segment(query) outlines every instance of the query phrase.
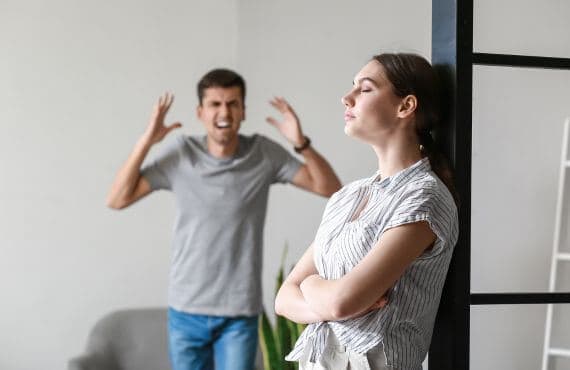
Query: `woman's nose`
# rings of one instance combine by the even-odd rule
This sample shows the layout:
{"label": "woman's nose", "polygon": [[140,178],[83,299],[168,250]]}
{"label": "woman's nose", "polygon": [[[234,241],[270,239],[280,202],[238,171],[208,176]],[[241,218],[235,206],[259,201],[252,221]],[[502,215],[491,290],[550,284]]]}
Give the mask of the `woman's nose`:
{"label": "woman's nose", "polygon": [[352,105],[352,101],[351,94],[349,93],[345,95],[341,98],[341,100],[342,104],[347,107],[351,106]]}

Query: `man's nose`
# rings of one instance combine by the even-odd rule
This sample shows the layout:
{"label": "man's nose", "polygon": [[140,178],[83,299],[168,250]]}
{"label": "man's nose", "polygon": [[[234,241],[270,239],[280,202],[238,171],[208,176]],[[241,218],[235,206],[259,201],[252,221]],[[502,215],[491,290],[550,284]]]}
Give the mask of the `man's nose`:
{"label": "man's nose", "polygon": [[225,118],[229,118],[231,114],[231,111],[227,105],[223,104],[222,104],[220,108],[220,115]]}

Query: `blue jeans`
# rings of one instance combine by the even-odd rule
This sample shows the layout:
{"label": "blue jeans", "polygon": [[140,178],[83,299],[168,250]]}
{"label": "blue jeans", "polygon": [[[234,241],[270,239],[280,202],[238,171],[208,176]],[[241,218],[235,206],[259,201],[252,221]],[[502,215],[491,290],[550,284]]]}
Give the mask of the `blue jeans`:
{"label": "blue jeans", "polygon": [[168,313],[169,347],[171,361],[173,370],[238,370],[253,370],[254,366],[258,343],[258,316],[229,317],[192,314],[185,313],[169,308]]}

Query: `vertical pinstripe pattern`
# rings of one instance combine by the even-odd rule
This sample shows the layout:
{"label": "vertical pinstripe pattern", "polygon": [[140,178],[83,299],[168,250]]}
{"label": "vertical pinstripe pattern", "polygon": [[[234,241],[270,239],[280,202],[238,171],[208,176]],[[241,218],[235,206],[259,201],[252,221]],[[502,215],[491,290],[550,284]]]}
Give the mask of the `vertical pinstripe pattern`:
{"label": "vertical pinstripe pattern", "polygon": [[316,267],[320,275],[327,279],[339,279],[357,265],[375,245],[384,231],[403,224],[426,221],[437,237],[434,247],[416,259],[408,268],[391,289],[388,306],[357,318],[334,322],[323,322],[309,325],[298,340],[294,349],[286,358],[296,362],[309,345],[312,362],[316,361],[323,352],[328,331],[332,330],[340,342],[353,352],[364,354],[382,343],[388,366],[401,370],[418,370],[428,350],[441,293],[458,233],[457,209],[451,195],[446,187],[431,170],[428,159],[424,158],[413,165],[388,178],[378,180],[380,174],[348,184],[331,197],[326,207],[314,243],[314,258]]}

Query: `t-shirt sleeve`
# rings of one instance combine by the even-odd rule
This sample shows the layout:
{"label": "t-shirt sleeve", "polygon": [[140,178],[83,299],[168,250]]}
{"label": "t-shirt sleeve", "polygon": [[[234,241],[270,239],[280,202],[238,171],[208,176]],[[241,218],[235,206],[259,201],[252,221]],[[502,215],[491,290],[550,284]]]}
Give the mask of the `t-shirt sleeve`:
{"label": "t-shirt sleeve", "polygon": [[182,141],[178,137],[176,140],[166,143],[157,156],[147,164],[144,165],[141,170],[141,174],[150,184],[152,190],[158,190],[162,189],[167,190],[172,190],[172,180],[180,159],[180,146]]}
{"label": "t-shirt sleeve", "polygon": [[289,152],[280,145],[267,138],[262,137],[264,150],[264,153],[268,158],[271,164],[273,171],[273,183],[279,182],[282,183],[291,183],[295,175],[302,165],[302,163]]}
{"label": "t-shirt sleeve", "polygon": [[433,248],[428,254],[433,255],[439,254],[444,248],[453,247],[457,240],[457,212],[455,204],[449,193],[435,185],[412,190],[403,194],[396,205],[388,221],[384,230],[407,224],[424,221],[427,222],[437,238]]}

